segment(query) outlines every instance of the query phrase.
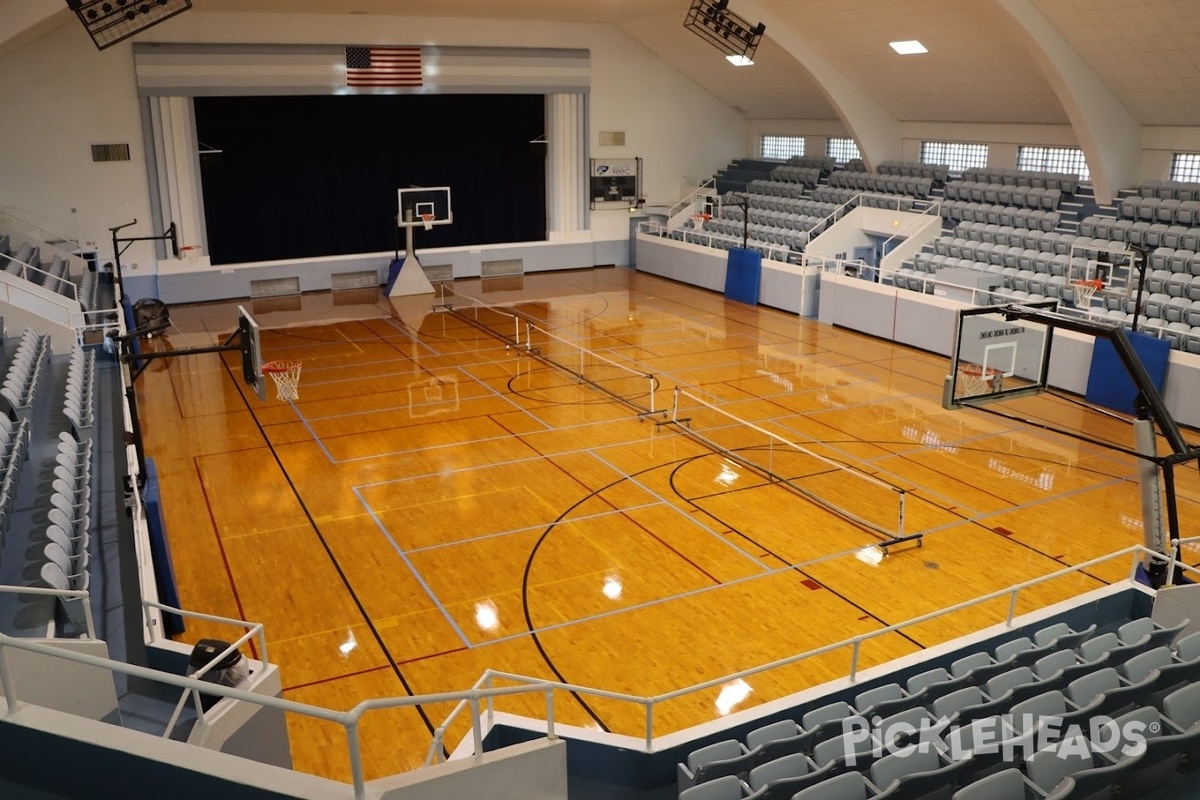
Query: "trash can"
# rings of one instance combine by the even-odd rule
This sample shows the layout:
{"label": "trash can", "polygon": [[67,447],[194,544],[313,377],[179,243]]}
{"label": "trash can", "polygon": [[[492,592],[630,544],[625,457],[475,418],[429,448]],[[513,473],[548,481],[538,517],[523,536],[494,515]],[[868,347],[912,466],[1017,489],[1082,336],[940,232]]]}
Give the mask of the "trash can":
{"label": "trash can", "polygon": [[[223,686],[234,688],[247,681],[250,677],[249,662],[236,650],[230,653],[201,676],[200,680]],[[213,639],[202,639],[196,643],[190,655],[187,675],[192,675],[207,665],[228,648],[230,643]],[[202,709],[207,710],[220,700],[218,696],[201,694]]]}

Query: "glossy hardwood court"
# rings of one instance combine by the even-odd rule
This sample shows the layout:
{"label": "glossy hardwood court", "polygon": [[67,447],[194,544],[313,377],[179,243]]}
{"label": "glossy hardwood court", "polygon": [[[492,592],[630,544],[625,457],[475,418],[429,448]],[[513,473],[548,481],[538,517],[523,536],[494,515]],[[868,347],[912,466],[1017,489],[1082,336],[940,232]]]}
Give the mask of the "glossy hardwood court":
{"label": "glossy hardwood court", "polygon": [[[905,532],[924,532],[924,545],[878,559],[878,534],[701,445],[675,427],[639,419],[633,410],[449,313],[431,313],[429,297],[394,305],[377,293],[291,298],[248,306],[263,327],[265,358],[304,360],[298,403],[260,402],[242,385],[236,360],[204,355],[156,362],[137,385],[147,449],[158,465],[174,562],[185,608],[265,622],[271,660],[281,665],[288,699],[341,709],[367,698],[466,689],[488,668],[646,696],[667,692],[917,617],[1142,541],[1135,468],[1130,457],[978,410],[944,411],[939,404],[947,359],[625,270],[600,269],[453,285],[455,307],[471,316],[469,298],[518,306],[556,335],[658,378],[660,408],[677,384],[789,440],[907,491]],[[656,734],[680,729],[846,674],[848,649],[667,704],[655,718]],[[362,733],[369,778],[417,766],[449,708],[445,705],[370,715]],[[862,650],[865,667],[1003,620],[1009,603],[1001,599],[871,640]],[[1133,440],[1129,424],[1046,394],[996,407],[1127,445]],[[296,768],[345,780],[349,770],[341,730],[290,718]],[[562,722],[640,736],[641,708],[563,694],[556,713]],[[189,347],[222,339],[235,325],[234,303],[172,309],[177,331],[157,346]],[[1018,613],[1048,605],[1128,574],[1125,558],[1023,592]],[[870,508],[876,500],[812,457],[780,457],[775,469],[803,479]],[[761,451],[765,438],[709,416],[696,422],[729,447]],[[1194,471],[1181,475],[1181,513],[1192,527],[1200,490]],[[539,715],[541,701],[512,699],[497,707]],[[648,383],[623,380],[621,392],[645,403]],[[192,624],[186,640],[230,631]],[[482,311],[480,320],[508,332],[505,318]],[[460,722],[447,739],[452,745],[469,730]]]}

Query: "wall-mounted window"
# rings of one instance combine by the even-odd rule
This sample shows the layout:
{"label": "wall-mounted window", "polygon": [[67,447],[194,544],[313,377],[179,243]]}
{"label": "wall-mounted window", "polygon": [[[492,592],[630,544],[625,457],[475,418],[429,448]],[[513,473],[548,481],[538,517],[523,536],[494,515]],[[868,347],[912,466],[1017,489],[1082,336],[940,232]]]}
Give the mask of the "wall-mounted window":
{"label": "wall-mounted window", "polygon": [[1170,176],[1170,180],[1185,182],[1200,182],[1200,153],[1176,153],[1173,158]]}
{"label": "wall-mounted window", "polygon": [[934,165],[948,165],[951,172],[960,173],[973,168],[982,168],[987,166],[989,148],[987,144],[946,142],[922,142],[920,159],[922,163]]}
{"label": "wall-mounted window", "polygon": [[861,155],[858,146],[852,138],[842,137],[832,137],[827,140],[826,156],[831,157],[839,164],[844,164],[850,160],[861,159]]}
{"label": "wall-mounted window", "polygon": [[1024,170],[1073,174],[1078,175],[1080,179],[1086,181],[1090,180],[1090,172],[1082,150],[1078,148],[1070,148],[1035,146],[1021,146],[1018,151],[1018,169]]}
{"label": "wall-mounted window", "polygon": [[792,157],[803,156],[805,152],[805,137],[801,136],[777,135],[762,135],[760,142],[760,157],[766,159],[786,160]]}

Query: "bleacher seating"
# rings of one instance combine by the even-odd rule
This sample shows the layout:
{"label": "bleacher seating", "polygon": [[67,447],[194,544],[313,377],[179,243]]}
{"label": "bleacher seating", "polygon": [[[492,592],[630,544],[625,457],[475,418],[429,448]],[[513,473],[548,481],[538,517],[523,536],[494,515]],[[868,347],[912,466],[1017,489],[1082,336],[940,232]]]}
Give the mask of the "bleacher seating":
{"label": "bleacher seating", "polygon": [[1051,211],[1057,210],[1061,197],[1061,190],[1038,187],[1010,186],[996,183],[983,183],[965,180],[948,182],[944,189],[944,197],[948,200],[963,200],[993,204],[1033,208],[1040,208]]}
{"label": "bleacher seating", "polygon": [[908,177],[842,170],[829,175],[829,186],[836,188],[848,188],[863,191],[911,196],[926,199],[932,190],[933,178]]}
{"label": "bleacher seating", "polygon": [[917,162],[902,162],[889,160],[881,163],[877,169],[880,174],[922,178],[930,178],[936,185],[944,184],[947,180],[950,168],[946,165],[934,165]]}
{"label": "bleacher seating", "polygon": [[6,401],[12,414],[19,418],[27,418],[36,398],[37,391],[48,361],[50,352],[50,343],[49,336],[42,336],[27,327],[23,334],[0,390],[0,397]]}
{"label": "bleacher seating", "polygon": [[[774,800],[778,798],[886,797],[890,799],[953,795],[957,798],[1026,797],[1025,786],[1037,787],[1038,796],[1077,797],[1081,787],[1093,792],[1099,774],[1130,798],[1158,789],[1174,780],[1200,746],[1200,633],[1171,642],[1187,624],[1161,627],[1146,617],[1097,636],[1093,627],[1075,632],[1060,623],[957,659],[958,670],[935,669],[859,693],[853,702],[827,703],[751,731],[743,741],[729,739],[694,750],[677,768],[680,800]],[[1147,746],[1125,752],[1112,746],[1056,749],[1071,736],[1093,736],[1092,719],[1114,719],[1119,724],[1141,722]],[[931,748],[892,748],[914,742],[924,726],[939,724]],[[1006,786],[1013,794],[992,794]]]}
{"label": "bleacher seating", "polygon": [[774,181],[803,184],[814,187],[818,184],[821,177],[821,170],[816,167],[799,167],[787,165],[783,165],[772,170],[771,177]]}
{"label": "bleacher seating", "polygon": [[1077,175],[1061,173],[1028,171],[1015,169],[989,168],[974,168],[965,171],[962,176],[964,180],[977,182],[1002,184],[1009,186],[1023,186],[1058,189],[1065,195],[1074,195],[1078,189],[1080,181]]}
{"label": "bleacher seating", "polygon": [[66,386],[63,414],[70,423],[77,439],[89,438],[94,422],[94,402],[93,383],[95,368],[94,353],[84,351],[77,347],[71,353]]}
{"label": "bleacher seating", "polygon": [[942,202],[942,215],[945,219],[957,221],[974,221],[999,225],[1035,229],[1045,231],[1053,231],[1060,226],[1060,213],[1056,211],[1048,211],[1040,209],[1024,209],[1008,205],[992,204],[984,202],[948,199]]}
{"label": "bleacher seating", "polygon": [[793,156],[786,161],[787,166],[821,170],[819,171],[823,174],[828,174],[834,169],[835,161],[832,157],[816,156]]}
{"label": "bleacher seating", "polygon": [[1188,201],[1200,200],[1200,183],[1165,180],[1150,180],[1142,183],[1137,190],[1138,196],[1145,198],[1155,197],[1161,199],[1172,199]]}

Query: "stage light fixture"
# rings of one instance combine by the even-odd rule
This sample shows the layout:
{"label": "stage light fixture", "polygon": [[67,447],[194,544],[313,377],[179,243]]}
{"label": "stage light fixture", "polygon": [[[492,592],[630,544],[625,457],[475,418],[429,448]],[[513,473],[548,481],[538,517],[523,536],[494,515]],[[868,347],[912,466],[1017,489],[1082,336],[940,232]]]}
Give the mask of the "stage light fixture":
{"label": "stage light fixture", "polygon": [[736,66],[753,66],[753,58],[766,26],[761,22],[753,26],[746,20],[728,9],[728,0],[693,0],[685,19],[684,26],[725,54],[727,59]]}
{"label": "stage light fixture", "polygon": [[192,7],[191,0],[111,0],[67,0],[67,5],[77,16],[91,37],[98,50],[103,50],[184,11]]}

